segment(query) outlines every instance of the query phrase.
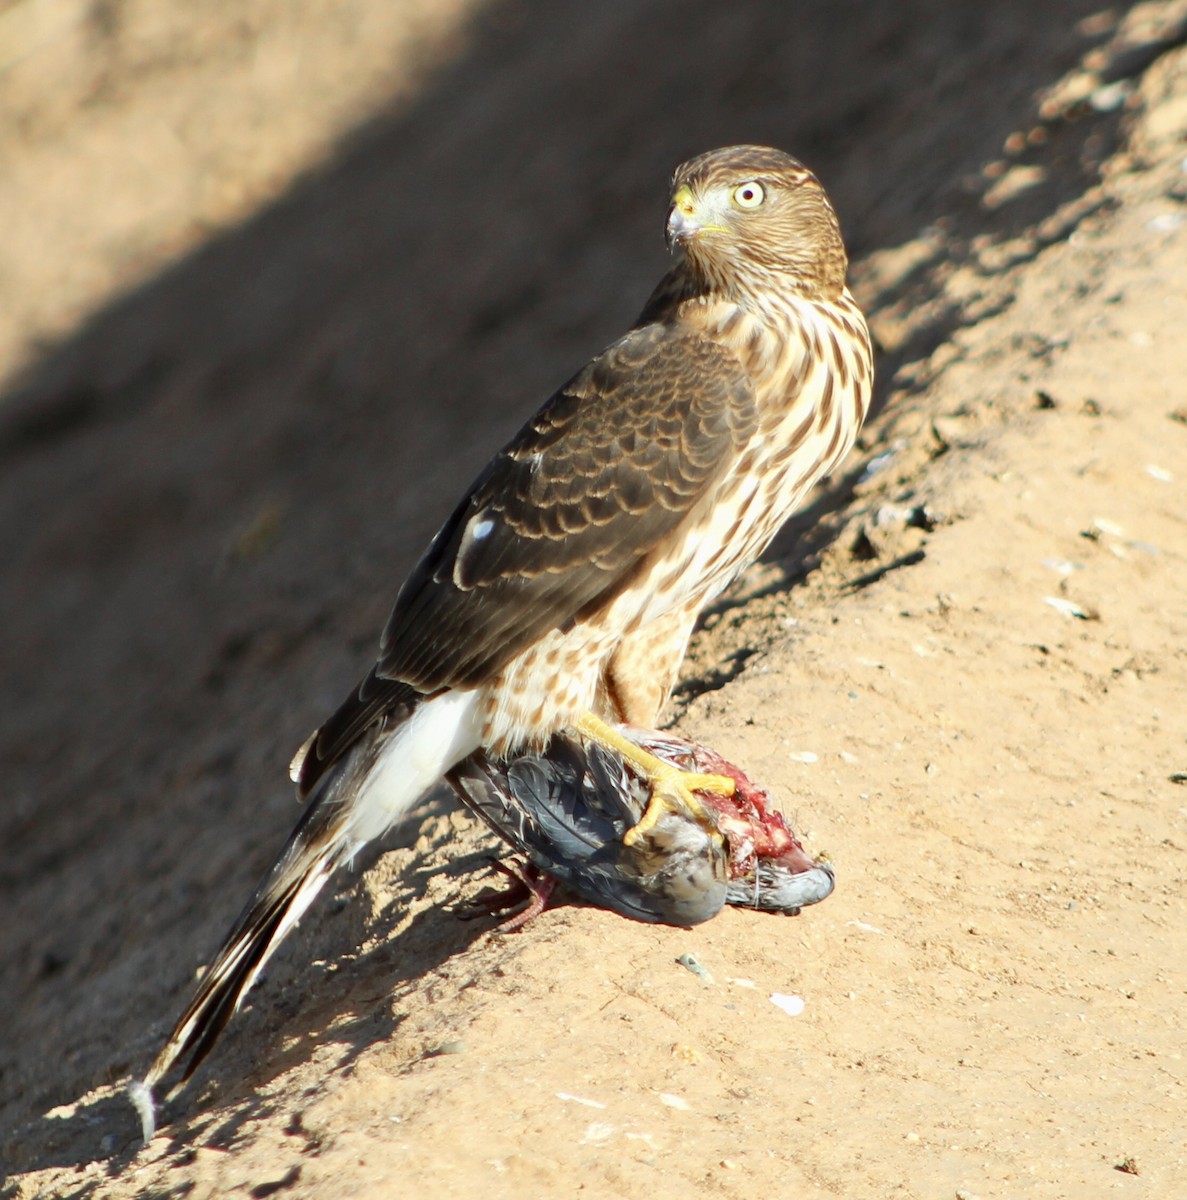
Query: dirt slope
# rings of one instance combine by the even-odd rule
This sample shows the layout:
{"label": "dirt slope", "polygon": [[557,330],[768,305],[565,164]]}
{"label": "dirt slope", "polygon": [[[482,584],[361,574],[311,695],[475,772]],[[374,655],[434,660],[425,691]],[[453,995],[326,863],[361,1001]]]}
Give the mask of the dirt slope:
{"label": "dirt slope", "polygon": [[[40,292],[23,302],[27,330],[53,330],[57,307],[99,304],[114,281],[129,288],[30,364],[0,403],[4,807],[0,1152],[9,1196],[613,1196],[1076,1197],[1177,1194],[1187,1173],[1182,1033],[1187,805],[1187,342],[1187,54],[1181,4],[1146,5],[1117,23],[1077,4],[846,6],[683,3],[507,4],[485,9],[433,51],[457,53],[416,92],[393,24],[391,65],[334,94],[334,120],[370,103],[374,118],[269,205],[187,252],[108,258],[67,296],[59,283],[75,244],[45,242]],[[152,1146],[141,1150],[121,1085],[147,1062],[207,956],[296,816],[282,776],[290,751],[365,666],[394,588],[463,481],[546,390],[626,321],[662,265],[663,172],[685,153],[740,138],[778,142],[814,164],[835,196],[856,258],[855,279],[882,346],[880,409],[846,475],[704,623],[673,716],[782,795],[797,827],[838,866],[837,894],[795,920],[730,912],[694,931],[642,927],[576,904],[550,910],[523,935],[500,939],[449,911],[481,890],[491,839],[441,797],[311,913]],[[325,44],[318,80],[350,81],[351,38]],[[285,143],[293,171],[332,134],[309,121]],[[82,244],[96,245],[130,219],[97,206]],[[257,62],[288,35],[265,21],[253,35]],[[172,65],[199,105],[211,76]],[[131,85],[91,103],[152,107]],[[674,962],[688,950],[712,973],[706,984]],[[796,1018],[770,1003],[773,992],[805,1000]],[[164,232],[192,213],[153,208]],[[144,14],[118,5],[130,40]],[[69,185],[87,195],[88,155]]]}

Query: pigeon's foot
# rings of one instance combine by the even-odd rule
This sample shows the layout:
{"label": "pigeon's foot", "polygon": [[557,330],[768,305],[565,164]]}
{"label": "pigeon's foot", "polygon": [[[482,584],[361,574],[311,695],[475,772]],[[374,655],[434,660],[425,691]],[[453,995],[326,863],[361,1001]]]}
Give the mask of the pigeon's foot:
{"label": "pigeon's foot", "polygon": [[501,916],[522,905],[520,909],[501,922],[493,932],[499,934],[507,934],[521,929],[543,912],[556,887],[556,880],[540,870],[532,863],[491,859],[491,866],[509,879],[509,885],[505,888],[488,895],[481,896],[468,903],[458,914],[461,919],[469,920],[487,916]]}

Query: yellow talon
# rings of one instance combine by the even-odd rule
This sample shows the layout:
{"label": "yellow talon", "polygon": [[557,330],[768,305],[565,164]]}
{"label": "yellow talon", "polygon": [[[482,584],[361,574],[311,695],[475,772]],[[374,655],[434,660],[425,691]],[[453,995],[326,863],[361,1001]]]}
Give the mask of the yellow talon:
{"label": "yellow talon", "polygon": [[591,713],[586,713],[579,720],[578,727],[587,737],[618,753],[645,775],[650,785],[651,795],[642,817],[622,838],[624,845],[630,846],[652,829],[666,812],[690,814],[711,836],[720,841],[722,837],[713,818],[695,792],[706,791],[732,797],[735,790],[735,781],[729,777],[685,771],[652,755]]}

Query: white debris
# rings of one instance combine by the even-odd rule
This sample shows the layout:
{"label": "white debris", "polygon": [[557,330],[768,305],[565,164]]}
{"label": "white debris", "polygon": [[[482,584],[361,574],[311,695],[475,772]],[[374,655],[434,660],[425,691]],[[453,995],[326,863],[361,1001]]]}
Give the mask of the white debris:
{"label": "white debris", "polygon": [[1083,564],[1081,563],[1058,558],[1045,558],[1041,560],[1041,565],[1063,576],[1069,576],[1077,570],[1083,569]]}
{"label": "white debris", "polygon": [[581,1139],[579,1144],[600,1144],[610,1139],[617,1131],[613,1124],[596,1122],[589,1125]]}
{"label": "white debris", "polygon": [[604,1103],[565,1092],[555,1092],[556,1098],[562,1101],[569,1101],[577,1103],[587,1107],[598,1109],[605,1109],[606,1105]]}
{"label": "white debris", "polygon": [[1091,619],[1092,614],[1081,606],[1072,601],[1063,598],[1047,596],[1043,598],[1045,603],[1058,611],[1067,617],[1087,620]]}
{"label": "white debris", "polygon": [[649,1147],[654,1149],[655,1144],[654,1139],[654,1135],[648,1132],[638,1132],[628,1130],[623,1133],[627,1140],[643,1141]]}
{"label": "white debris", "polygon": [[803,998],[797,995],[778,993],[773,993],[770,997],[771,1002],[788,1015],[794,1017],[802,1014],[805,1008],[805,1002]]}

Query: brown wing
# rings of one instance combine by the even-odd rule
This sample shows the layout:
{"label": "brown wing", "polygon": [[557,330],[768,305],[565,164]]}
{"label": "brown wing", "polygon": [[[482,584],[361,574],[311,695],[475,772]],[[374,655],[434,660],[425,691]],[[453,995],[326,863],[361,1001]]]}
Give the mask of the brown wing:
{"label": "brown wing", "polygon": [[599,356],[554,396],[487,467],[402,588],[383,636],[377,671],[381,677],[411,683],[423,692],[483,684],[547,631],[578,622],[607,600],[731,465],[756,426],[753,390],[735,357],[707,339],[657,324],[636,329]]}
{"label": "brown wing", "polygon": [[728,469],[757,424],[753,390],[735,357],[698,335],[655,324],[635,329],[593,361],[556,394],[484,470],[401,589],[383,635],[378,662],[357,690],[300,750],[291,770],[304,794],[367,726],[388,715],[398,721],[415,703],[417,695],[483,684],[547,631],[568,626],[593,611],[626,582],[637,567]]}

